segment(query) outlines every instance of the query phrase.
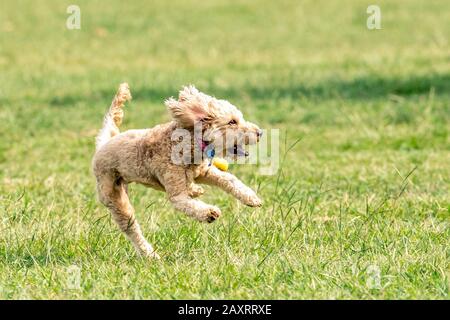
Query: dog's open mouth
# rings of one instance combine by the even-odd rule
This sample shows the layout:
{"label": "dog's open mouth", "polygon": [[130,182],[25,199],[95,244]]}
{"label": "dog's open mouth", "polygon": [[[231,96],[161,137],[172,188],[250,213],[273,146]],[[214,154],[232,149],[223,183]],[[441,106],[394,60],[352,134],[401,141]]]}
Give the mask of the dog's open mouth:
{"label": "dog's open mouth", "polygon": [[235,144],[233,147],[228,149],[228,153],[231,155],[238,156],[244,156],[246,157],[250,154],[242,147],[244,146]]}

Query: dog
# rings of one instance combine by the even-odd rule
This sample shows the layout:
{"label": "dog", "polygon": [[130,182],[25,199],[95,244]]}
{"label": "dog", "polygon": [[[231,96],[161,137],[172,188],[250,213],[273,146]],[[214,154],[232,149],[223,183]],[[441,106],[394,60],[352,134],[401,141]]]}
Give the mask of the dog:
{"label": "dog", "polygon": [[[202,222],[214,222],[221,214],[220,208],[194,198],[203,194],[204,190],[199,184],[216,186],[231,194],[244,204],[251,207],[260,207],[263,203],[254,191],[229,172],[221,171],[210,163],[215,154],[230,155],[233,159],[248,155],[244,146],[257,143],[262,135],[262,130],[256,125],[245,120],[241,112],[228,101],[216,99],[199,91],[193,86],[185,86],[180,90],[178,99],[170,98],[164,102],[172,117],[172,121],[158,125],[150,129],[130,130],[121,133],[119,129],[124,115],[123,110],[124,105],[131,97],[128,84],[122,82],[105,117],[103,127],[96,138],[96,149],[92,164],[94,174],[96,178],[98,199],[108,209],[119,228],[133,244],[139,254],[145,257],[158,259],[160,257],[149,242],[144,238],[128,196],[128,184],[133,182],[165,192],[174,208]],[[179,146],[181,139],[183,147],[191,147],[186,154],[181,154],[181,162],[173,159],[181,152],[174,152]],[[199,161],[193,162],[191,158],[193,154],[200,155]],[[201,134],[199,139],[195,129],[201,127]],[[180,131],[185,135],[176,135]]]}

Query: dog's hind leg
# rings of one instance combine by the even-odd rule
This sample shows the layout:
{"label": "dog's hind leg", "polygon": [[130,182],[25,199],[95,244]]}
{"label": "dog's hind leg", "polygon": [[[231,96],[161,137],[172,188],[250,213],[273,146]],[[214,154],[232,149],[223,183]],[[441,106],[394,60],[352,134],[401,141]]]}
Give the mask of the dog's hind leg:
{"label": "dog's hind leg", "polygon": [[160,258],[153,248],[146,240],[143,235],[140,227],[135,217],[134,209],[131,204],[127,192],[127,186],[123,180],[103,176],[105,177],[97,178],[97,187],[100,201],[109,209],[115,222],[116,222],[122,232],[124,232],[128,239],[132,242],[138,253],[145,257],[156,258]]}

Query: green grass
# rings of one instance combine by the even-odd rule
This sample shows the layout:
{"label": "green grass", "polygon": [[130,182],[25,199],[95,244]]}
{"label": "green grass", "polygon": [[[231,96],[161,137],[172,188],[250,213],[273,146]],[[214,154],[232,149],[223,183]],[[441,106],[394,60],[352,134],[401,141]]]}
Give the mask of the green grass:
{"label": "green grass", "polygon": [[[377,1],[382,11],[382,30],[369,31],[366,24],[368,2],[360,1],[176,1],[164,2],[75,1],[81,8],[82,30],[66,30],[66,7],[74,1],[5,1],[0,6],[0,298],[137,298],[166,299],[179,298],[280,299],[351,298],[376,299],[449,299],[450,222],[450,105],[450,1]],[[224,215],[212,225],[201,224],[173,210],[163,194],[137,185],[131,186],[132,201],[146,236],[164,258],[152,263],[138,259],[128,241],[118,231],[105,208],[96,201],[94,180],[90,168],[96,131],[120,81],[129,81],[134,99],[126,111],[123,129],[149,127],[170,119],[161,101],[177,92],[182,84],[193,83],[203,91],[227,99],[239,106],[247,118],[265,128],[281,129],[282,153],[292,146],[277,176],[258,176],[255,166],[235,166],[230,170],[259,192],[265,203],[262,209],[245,208],[223,192],[209,188],[203,200],[220,206]],[[80,289],[72,289],[67,285],[72,265],[81,269]],[[380,270],[380,286],[371,286],[373,270]]]}

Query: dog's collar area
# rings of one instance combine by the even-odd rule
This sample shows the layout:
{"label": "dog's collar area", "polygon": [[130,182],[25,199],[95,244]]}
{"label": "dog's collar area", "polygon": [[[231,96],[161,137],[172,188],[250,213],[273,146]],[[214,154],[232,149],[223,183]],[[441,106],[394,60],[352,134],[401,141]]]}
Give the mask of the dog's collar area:
{"label": "dog's collar area", "polygon": [[210,144],[210,142],[208,141],[201,140],[201,148],[202,152],[206,150],[204,149],[207,149]]}
{"label": "dog's collar area", "polygon": [[204,152],[206,148],[210,145],[210,142],[208,141],[202,140],[204,139],[199,138],[198,140],[197,138],[197,143],[201,151]]}
{"label": "dog's collar area", "polygon": [[213,159],[215,155],[215,149],[212,147],[208,148],[208,146],[205,152],[206,156],[209,160],[209,165],[207,166],[211,166],[213,162]]}
{"label": "dog's collar area", "polygon": [[211,166],[213,159],[215,155],[215,150],[213,144],[212,144],[208,141],[206,141],[202,139],[198,139],[197,142],[198,145],[201,151],[206,157],[208,160],[209,158],[209,166]]}

